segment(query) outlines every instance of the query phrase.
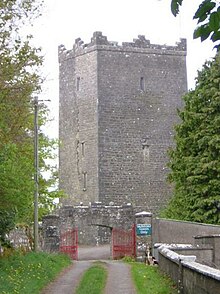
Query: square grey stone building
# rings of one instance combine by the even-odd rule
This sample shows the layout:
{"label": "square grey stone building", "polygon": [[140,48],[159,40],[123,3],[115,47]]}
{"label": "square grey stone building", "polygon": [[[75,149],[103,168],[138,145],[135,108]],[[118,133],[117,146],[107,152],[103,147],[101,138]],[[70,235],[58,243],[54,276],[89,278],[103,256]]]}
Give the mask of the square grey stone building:
{"label": "square grey stone building", "polygon": [[76,40],[72,50],[66,50],[63,45],[59,47],[60,85],[60,101],[59,136],[61,143],[59,155],[59,168],[60,188],[68,194],[68,198],[62,200],[63,204],[68,205],[100,201],[104,204],[120,205],[130,203],[138,209],[142,209],[153,212],[158,212],[166,203],[171,194],[171,188],[166,180],[168,170],[167,165],[167,150],[173,145],[174,125],[178,122],[177,109],[181,107],[181,97],[187,90],[186,59],[186,40],[182,39],[176,46],[156,45],[150,43],[144,36],[140,36],[132,42],[119,45],[115,42],[111,42],[100,32],[95,32],[89,44],[85,44],[80,38]]}

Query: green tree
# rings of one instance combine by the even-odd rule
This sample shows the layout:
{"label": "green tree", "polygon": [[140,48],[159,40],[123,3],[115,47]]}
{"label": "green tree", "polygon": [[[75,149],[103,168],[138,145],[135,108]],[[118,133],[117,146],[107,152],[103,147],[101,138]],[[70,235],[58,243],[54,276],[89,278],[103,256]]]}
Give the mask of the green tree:
{"label": "green tree", "polygon": [[[195,13],[193,18],[197,20],[197,25],[198,25],[194,32],[194,38],[201,38],[201,42],[202,41],[206,40],[209,36],[214,43],[218,51],[220,48],[220,5],[219,0],[206,0],[202,1],[197,10]],[[182,6],[183,0],[172,0],[171,3],[171,10],[174,16],[178,16],[179,11],[181,4]]]}
{"label": "green tree", "polygon": [[[34,18],[40,16],[41,0],[0,0],[0,15],[1,13],[0,25],[0,134],[0,237],[4,235],[11,226],[13,221],[31,223],[33,219],[34,171],[34,96],[39,94],[41,90],[42,79],[39,73],[43,60],[40,54],[40,49],[31,45],[32,37],[31,35],[24,37],[21,29],[30,24]],[[48,115],[48,110],[43,104],[39,109],[39,153],[40,169],[41,173],[40,177],[39,214],[40,216],[51,208],[54,198],[58,196],[59,192],[55,191],[51,192],[51,186],[55,185],[57,180],[55,167],[51,166],[47,163],[47,159],[52,159],[54,156],[53,150],[57,147],[57,142],[51,140],[41,131],[41,127],[46,123]],[[42,176],[42,172],[50,172],[50,176],[47,180]],[[4,213],[8,221],[1,217]]]}
{"label": "green tree", "polygon": [[220,127],[220,54],[217,54],[215,58],[212,62],[206,62],[202,70],[198,74],[195,90],[191,91],[183,97],[185,104],[184,110],[178,112],[182,123],[176,126],[176,136],[175,134],[176,147],[170,151],[170,164],[171,172],[169,176],[170,181],[174,184],[174,194],[165,212],[165,216],[171,218],[209,223],[220,224]]}

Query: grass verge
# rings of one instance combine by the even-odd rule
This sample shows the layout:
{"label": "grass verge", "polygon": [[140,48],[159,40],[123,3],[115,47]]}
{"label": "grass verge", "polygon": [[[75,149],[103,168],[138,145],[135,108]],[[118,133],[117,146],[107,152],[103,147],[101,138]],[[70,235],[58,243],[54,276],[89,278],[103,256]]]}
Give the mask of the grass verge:
{"label": "grass verge", "polygon": [[168,277],[161,274],[158,267],[150,266],[145,265],[145,264],[133,262],[134,263],[130,263],[131,265],[131,270],[133,279],[137,290],[137,294],[174,294],[178,293],[178,292],[173,282]]}
{"label": "grass verge", "polygon": [[82,278],[78,287],[76,291],[76,294],[83,294],[87,293],[92,294],[99,294],[103,293],[104,290],[107,277],[107,271],[103,264],[101,263],[96,263],[86,271]]}
{"label": "grass verge", "polygon": [[24,294],[38,294],[42,288],[55,278],[60,271],[65,267],[71,264],[70,259],[65,255],[58,254],[54,254],[38,253],[31,252],[25,255],[15,254],[7,258],[0,259],[0,293],[5,294],[19,293]]}

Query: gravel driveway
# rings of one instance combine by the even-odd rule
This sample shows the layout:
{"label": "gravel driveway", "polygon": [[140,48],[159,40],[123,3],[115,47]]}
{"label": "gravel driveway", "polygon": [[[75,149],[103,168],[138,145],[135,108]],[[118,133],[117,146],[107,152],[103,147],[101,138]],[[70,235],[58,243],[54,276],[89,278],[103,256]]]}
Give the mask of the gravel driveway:
{"label": "gravel driveway", "polygon": [[105,246],[100,246],[92,247],[84,246],[79,248],[79,261],[74,261],[71,266],[63,271],[56,280],[46,287],[40,294],[71,294],[75,293],[76,288],[84,272],[92,265],[94,261],[101,260],[106,263],[106,265],[108,272],[108,276],[106,285],[105,290],[105,294],[135,294],[136,292],[131,278],[130,271],[130,266],[122,262],[110,260],[110,246],[103,245]]}
{"label": "gravel driveway", "polygon": [[80,246],[78,252],[79,261],[80,260],[109,260],[111,257],[111,250],[110,245],[101,245],[99,246],[92,247],[90,246]]}
{"label": "gravel driveway", "polygon": [[90,267],[92,263],[88,261],[74,261],[73,265],[72,265],[61,273],[59,277],[53,282],[46,287],[41,293],[42,294],[71,294],[75,293],[76,286],[77,286],[84,272]]}
{"label": "gravel driveway", "polygon": [[119,261],[107,261],[108,276],[105,290],[105,294],[135,294],[136,292],[134,286],[132,282],[130,271],[130,267],[129,265]]}

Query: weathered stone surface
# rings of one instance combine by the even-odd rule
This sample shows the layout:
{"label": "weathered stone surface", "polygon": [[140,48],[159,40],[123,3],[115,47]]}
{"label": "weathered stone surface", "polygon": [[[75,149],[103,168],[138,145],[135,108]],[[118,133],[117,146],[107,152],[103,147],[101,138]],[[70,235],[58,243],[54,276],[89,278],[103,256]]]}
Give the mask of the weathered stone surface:
{"label": "weathered stone surface", "polygon": [[62,233],[70,229],[77,228],[78,232],[79,244],[87,245],[108,244],[111,242],[111,231],[113,227],[116,228],[130,229],[135,222],[135,214],[132,205],[116,206],[106,206],[102,204],[93,203],[91,206],[64,206],[59,210],[57,211],[58,215],[49,215],[43,218],[44,251],[57,251],[59,247],[59,240],[61,233]]}
{"label": "weathered stone surface", "polygon": [[108,205],[111,201],[115,205],[121,205],[129,202],[148,211],[157,212],[166,202],[170,194],[170,188],[165,180],[167,172],[167,149],[173,145],[173,126],[177,121],[176,109],[181,107],[181,95],[187,91],[186,64],[186,41],[182,39],[176,46],[166,46],[152,44],[142,36],[130,43],[124,43],[120,46],[115,42],[109,42],[101,32],[95,32],[89,44],[84,44],[81,39],[77,39],[72,50],[66,50],[63,46],[59,46],[60,80],[60,138],[61,142],[60,153],[60,187],[69,195],[68,199],[62,200],[64,204],[76,204],[82,201],[86,204],[96,201],[101,201]]}
{"label": "weathered stone surface", "polygon": [[194,261],[194,257],[180,255],[165,247],[161,246],[159,249],[159,266],[160,270],[164,272],[168,275],[175,281],[178,286],[179,293],[190,294],[205,293],[209,294],[214,293],[219,293],[220,277],[220,270],[212,268]]}

